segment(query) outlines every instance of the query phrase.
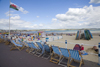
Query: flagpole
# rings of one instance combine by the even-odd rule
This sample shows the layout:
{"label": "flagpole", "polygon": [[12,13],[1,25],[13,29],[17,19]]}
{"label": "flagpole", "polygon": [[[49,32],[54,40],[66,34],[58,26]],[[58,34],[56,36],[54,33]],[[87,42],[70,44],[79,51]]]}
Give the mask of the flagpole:
{"label": "flagpole", "polygon": [[[9,40],[10,38],[10,6],[9,8]],[[10,0],[9,0],[9,4],[10,4]]]}

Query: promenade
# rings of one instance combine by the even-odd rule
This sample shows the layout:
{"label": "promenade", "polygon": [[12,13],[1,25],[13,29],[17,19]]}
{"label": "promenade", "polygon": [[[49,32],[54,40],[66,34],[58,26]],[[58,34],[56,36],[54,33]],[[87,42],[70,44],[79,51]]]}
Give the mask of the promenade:
{"label": "promenade", "polygon": [[[21,51],[15,50],[10,51],[11,47],[8,45],[3,44],[5,43],[0,43],[0,67],[63,67],[61,66],[60,66],[49,61],[50,59],[47,60],[40,57],[35,56],[26,52],[25,53],[25,49]],[[85,60],[84,61],[85,64],[81,66],[84,67],[100,67],[100,66],[97,65],[97,63]],[[79,63],[75,63],[73,64],[78,66],[76,67],[78,67]]]}

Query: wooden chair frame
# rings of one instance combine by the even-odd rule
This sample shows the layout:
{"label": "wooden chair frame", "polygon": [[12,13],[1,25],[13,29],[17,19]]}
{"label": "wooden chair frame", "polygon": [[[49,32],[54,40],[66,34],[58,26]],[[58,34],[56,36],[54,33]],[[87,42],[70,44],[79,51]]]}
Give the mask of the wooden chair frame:
{"label": "wooden chair frame", "polygon": [[[78,60],[78,61],[76,61],[76,59],[73,59],[72,57],[70,63],[68,64],[68,67],[71,66],[71,67],[75,67],[75,66],[71,65],[71,63],[74,61],[74,62],[81,63],[79,64],[79,67],[81,67],[82,64],[84,64],[83,58],[83,59],[80,51],[78,51],[79,52],[79,55],[81,57],[81,60],[80,61]],[[79,61],[79,62],[78,61]]]}
{"label": "wooden chair frame", "polygon": [[[51,55],[50,63],[51,62],[58,64],[61,58],[61,53],[58,46],[54,46],[58,48],[60,55],[59,55],[53,51]],[[56,59],[57,56],[59,59]]]}

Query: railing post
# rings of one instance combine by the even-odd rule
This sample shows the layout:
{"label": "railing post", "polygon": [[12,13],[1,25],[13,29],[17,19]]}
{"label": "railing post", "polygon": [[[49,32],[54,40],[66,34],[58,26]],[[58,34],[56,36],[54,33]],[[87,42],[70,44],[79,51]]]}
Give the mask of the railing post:
{"label": "railing post", "polygon": [[65,40],[65,46],[67,49],[67,40]]}
{"label": "railing post", "polygon": [[99,44],[98,47],[98,52],[99,50],[98,57],[99,57],[98,60],[99,58],[98,65],[100,65],[100,43],[97,44]]}

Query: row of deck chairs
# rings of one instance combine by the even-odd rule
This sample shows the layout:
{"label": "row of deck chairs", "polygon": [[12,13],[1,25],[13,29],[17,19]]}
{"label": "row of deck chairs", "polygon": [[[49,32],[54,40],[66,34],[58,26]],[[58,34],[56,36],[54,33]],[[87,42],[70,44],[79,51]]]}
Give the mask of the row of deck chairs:
{"label": "row of deck chairs", "polygon": [[[72,61],[74,61],[75,63],[75,61],[80,63],[79,67],[81,67],[81,64],[84,64],[84,62],[82,58],[82,56],[80,52],[81,51],[69,49],[64,48],[60,48],[56,46],[52,46],[53,51],[51,57],[50,61],[57,64],[62,66],[66,66],[71,67],[69,66],[74,67],[76,66],[71,65]],[[64,58],[67,59],[69,60],[65,63],[63,62]],[[66,65],[66,63],[67,63],[67,64]]]}
{"label": "row of deck chairs", "polygon": [[[81,67],[81,64],[84,64],[84,62],[82,58],[82,56],[80,52],[81,51],[68,49],[64,48],[61,48],[57,46],[53,46],[49,47],[49,45],[43,44],[40,43],[42,42],[34,42],[36,43],[32,42],[28,43],[29,42],[23,42],[19,40],[19,44],[17,43],[13,40],[11,40],[12,45],[13,43],[11,50],[18,49],[20,51],[25,48],[26,48],[26,52],[31,53],[39,57],[46,58],[44,59],[49,59],[50,57],[50,62],[52,62],[62,66],[66,66],[71,67],[69,66],[74,67],[76,67],[70,64],[74,61],[74,62],[77,61],[75,62],[80,62],[80,63],[79,67]],[[67,62],[63,62],[64,59],[67,59]],[[2,40],[1,36],[0,38],[0,42]]]}
{"label": "row of deck chairs", "polygon": [[39,42],[34,43],[32,42],[28,43],[30,42],[23,42],[19,40],[19,44],[17,43],[13,40],[11,42],[13,45],[11,49],[11,50],[16,49],[18,49],[20,51],[25,48],[26,48],[26,52],[31,53],[39,57],[42,56],[43,59],[45,55],[46,57],[45,56],[46,59],[50,58],[51,50],[52,49],[48,46],[50,45],[42,44]]}
{"label": "row of deck chairs", "polygon": [[39,57],[42,56],[42,59],[46,54],[47,56],[46,60],[47,59],[50,57],[51,51],[51,47],[50,49],[49,45],[39,43],[41,42],[32,43],[34,42],[30,43],[25,42],[27,43],[25,44],[28,44],[28,48],[26,50],[27,52],[32,53]]}
{"label": "row of deck chairs", "polygon": [[7,38],[2,35],[0,35],[0,43],[3,42],[7,45],[10,44],[10,39]]}

